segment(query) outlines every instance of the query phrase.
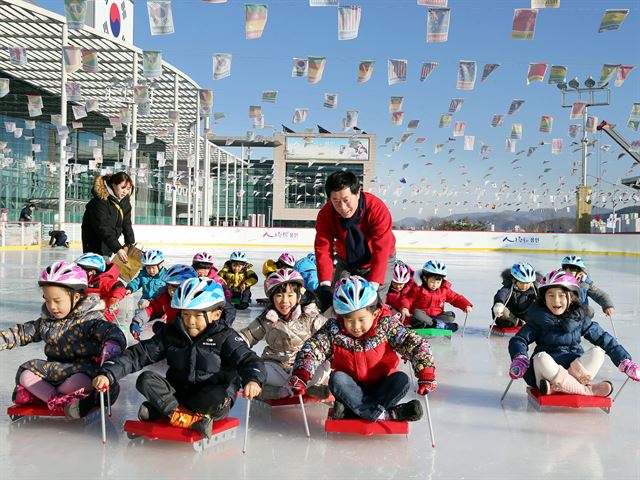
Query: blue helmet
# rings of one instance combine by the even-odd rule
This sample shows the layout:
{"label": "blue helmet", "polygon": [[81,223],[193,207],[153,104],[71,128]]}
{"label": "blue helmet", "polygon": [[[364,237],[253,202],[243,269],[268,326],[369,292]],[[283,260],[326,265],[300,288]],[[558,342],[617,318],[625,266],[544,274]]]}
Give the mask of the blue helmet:
{"label": "blue helmet", "polygon": [[205,311],[210,310],[223,305],[226,301],[223,288],[211,278],[189,278],[179,286],[172,299],[171,307],[176,309]]}
{"label": "blue helmet", "polygon": [[352,276],[344,279],[336,286],[333,297],[333,307],[336,313],[340,315],[347,314],[375,304],[378,298],[376,289],[364,278],[357,276]]}
{"label": "blue helmet", "polygon": [[511,269],[511,273],[514,278],[519,281],[524,283],[528,283],[535,282],[536,276],[534,269],[530,264],[522,262],[524,263],[518,263],[513,265]]}
{"label": "blue helmet", "polygon": [[143,266],[150,266],[157,265],[165,261],[162,251],[152,249],[147,251],[142,255],[141,262]]}
{"label": "blue helmet", "polygon": [[580,268],[581,270],[585,270],[586,266],[584,262],[581,257],[574,255],[569,255],[565,257],[563,257],[561,264],[563,269],[566,266],[574,266]]}
{"label": "blue helmet", "polygon": [[230,257],[230,261],[234,262],[238,262],[247,263],[247,257],[245,253],[240,251],[235,251],[231,253]]}
{"label": "blue helmet", "polygon": [[76,259],[75,263],[80,266],[87,269],[92,269],[96,270],[101,273],[106,270],[106,262],[102,256],[94,253],[85,253]]}
{"label": "blue helmet", "polygon": [[432,274],[439,275],[445,277],[447,276],[447,268],[445,264],[437,260],[428,260],[424,265],[422,270],[423,274]]}
{"label": "blue helmet", "polygon": [[163,281],[168,285],[177,286],[181,284],[186,280],[191,278],[195,278],[198,276],[196,271],[192,266],[178,264],[171,267],[162,274],[161,279]]}

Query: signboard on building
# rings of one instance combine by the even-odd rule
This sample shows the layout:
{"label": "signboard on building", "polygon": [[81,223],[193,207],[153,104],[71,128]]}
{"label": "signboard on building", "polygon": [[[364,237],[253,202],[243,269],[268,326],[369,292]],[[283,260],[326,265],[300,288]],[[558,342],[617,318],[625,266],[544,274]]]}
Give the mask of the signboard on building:
{"label": "signboard on building", "polygon": [[133,37],[134,25],[133,21],[134,7],[132,0],[94,0],[88,2],[87,24],[109,36],[128,43],[133,44]]}
{"label": "signboard on building", "polygon": [[366,161],[370,159],[369,150],[369,138],[365,137],[346,136],[344,137],[318,137],[310,135],[303,137],[286,137],[285,146],[285,160],[330,160],[334,161],[349,160],[355,160]]}

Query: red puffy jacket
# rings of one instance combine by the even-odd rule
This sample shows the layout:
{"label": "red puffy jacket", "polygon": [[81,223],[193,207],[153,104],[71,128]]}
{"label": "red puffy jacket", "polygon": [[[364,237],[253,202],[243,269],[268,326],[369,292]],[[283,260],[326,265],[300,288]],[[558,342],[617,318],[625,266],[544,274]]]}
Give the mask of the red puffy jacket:
{"label": "red puffy jacket", "polygon": [[401,311],[403,307],[402,302],[404,298],[411,297],[415,297],[416,293],[416,290],[420,288],[412,278],[408,282],[401,291],[397,291],[392,288],[389,289],[386,299],[386,303],[397,311]]}
{"label": "red puffy jacket", "polygon": [[119,310],[114,311],[115,315],[110,312],[109,308],[112,303],[122,300],[126,295],[126,289],[124,283],[118,279],[120,274],[117,264],[106,262],[106,271],[93,275],[88,278],[88,288],[87,293],[92,294],[97,294],[105,304],[104,318],[110,322],[113,322]]}
{"label": "red puffy jacket", "polygon": [[418,308],[431,317],[438,317],[444,310],[445,303],[448,303],[462,310],[472,305],[464,296],[452,290],[452,285],[448,280],[444,279],[441,286],[436,291],[431,291],[424,287],[419,287],[414,290],[412,294],[403,298],[400,305],[404,308],[408,308],[411,313]]}
{"label": "red puffy jacket", "polygon": [[168,324],[172,324],[178,316],[179,310],[171,307],[171,298],[166,288],[164,288],[162,292],[161,292],[153,298],[145,309],[148,316],[149,320],[161,319]]}

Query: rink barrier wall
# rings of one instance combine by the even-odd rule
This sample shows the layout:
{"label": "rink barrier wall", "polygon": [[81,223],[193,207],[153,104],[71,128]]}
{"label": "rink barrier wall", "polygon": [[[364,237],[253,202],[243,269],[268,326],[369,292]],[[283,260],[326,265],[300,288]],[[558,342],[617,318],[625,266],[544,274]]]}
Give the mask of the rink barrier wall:
{"label": "rink barrier wall", "polygon": [[[480,232],[458,231],[418,231],[394,230],[398,251],[412,250],[423,251],[440,250],[447,251],[485,251],[541,253],[565,253],[640,256],[640,234],[589,234],[543,233]],[[136,241],[146,247],[154,247],[173,246],[249,248],[253,247],[313,249],[315,229],[303,228],[225,227],[150,225],[134,225]],[[65,229],[73,245],[80,246],[81,238],[80,224],[66,224]]]}

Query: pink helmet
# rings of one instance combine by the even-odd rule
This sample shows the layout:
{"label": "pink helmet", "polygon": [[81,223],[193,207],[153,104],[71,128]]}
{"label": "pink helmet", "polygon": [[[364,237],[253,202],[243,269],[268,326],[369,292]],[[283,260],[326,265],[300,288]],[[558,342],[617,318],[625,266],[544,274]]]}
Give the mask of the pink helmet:
{"label": "pink helmet", "polygon": [[206,252],[200,252],[195,254],[192,260],[192,263],[206,263],[213,264],[214,260],[212,255]]}
{"label": "pink helmet", "polygon": [[290,254],[285,252],[286,253],[282,253],[278,259],[278,262],[282,262],[283,263],[289,267],[293,268],[296,262],[296,260],[294,256]]}
{"label": "pink helmet", "polygon": [[411,278],[411,270],[408,265],[401,261],[396,261],[396,263],[393,270],[393,274],[392,278],[393,282],[400,284],[405,284],[409,282]]}
{"label": "pink helmet", "polygon": [[580,287],[578,281],[572,275],[561,270],[555,270],[545,275],[541,280],[539,284],[539,291],[542,292],[548,288],[555,287],[561,287],[573,292],[579,296]]}
{"label": "pink helmet", "polygon": [[57,285],[80,291],[86,291],[88,283],[86,272],[78,265],[74,263],[63,261],[58,261],[46,267],[41,274],[38,284],[41,286],[50,285]]}
{"label": "pink helmet", "polygon": [[288,283],[299,284],[300,286],[304,286],[304,279],[298,271],[288,268],[282,268],[270,274],[265,281],[264,286],[265,294],[270,297],[275,288],[283,284]]}

